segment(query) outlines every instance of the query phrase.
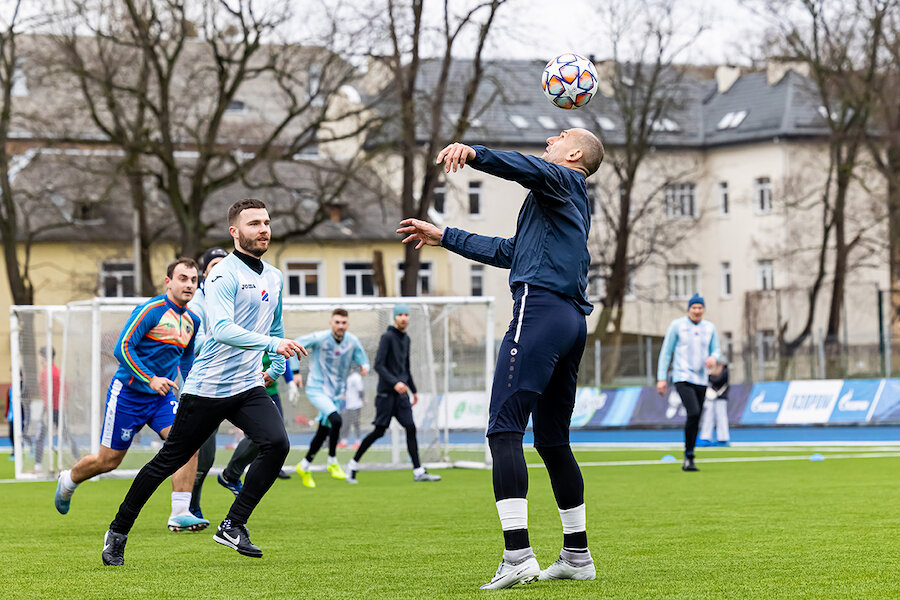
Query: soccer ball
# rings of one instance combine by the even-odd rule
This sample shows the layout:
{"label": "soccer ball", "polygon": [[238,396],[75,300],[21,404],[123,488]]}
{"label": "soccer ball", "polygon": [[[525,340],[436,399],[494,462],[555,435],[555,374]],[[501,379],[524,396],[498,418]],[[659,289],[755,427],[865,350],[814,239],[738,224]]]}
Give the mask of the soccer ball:
{"label": "soccer ball", "polygon": [[587,104],[595,94],[598,86],[598,78],[596,70],[591,61],[579,55],[572,53],[565,53],[548,62],[543,71],[541,82],[542,88],[546,96],[555,106],[565,109],[574,109],[579,108]]}

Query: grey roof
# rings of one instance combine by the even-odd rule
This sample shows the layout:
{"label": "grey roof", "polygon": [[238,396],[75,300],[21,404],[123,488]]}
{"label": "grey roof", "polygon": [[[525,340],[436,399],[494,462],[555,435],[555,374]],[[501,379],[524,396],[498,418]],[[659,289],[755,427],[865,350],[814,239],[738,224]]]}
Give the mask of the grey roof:
{"label": "grey roof", "polygon": [[[810,80],[790,70],[777,84],[768,85],[765,71],[743,74],[725,93],[719,93],[714,80],[700,77],[701,70],[688,70],[677,79],[674,106],[664,117],[678,126],[676,131],[659,130],[652,140],[656,146],[699,148],[754,142],[763,139],[827,135],[827,125],[818,112],[819,102]],[[579,118],[585,121],[588,128],[598,132],[606,144],[618,145],[624,141],[622,118],[616,100],[599,93],[583,109],[567,111],[553,106],[544,96],[538,81],[545,62],[529,60],[505,60],[486,63],[466,138],[495,145],[524,146],[543,145],[545,139],[562,129],[576,126]],[[464,90],[460,85],[451,85],[446,96],[442,136],[445,140],[451,133],[449,128],[458,115]],[[424,61],[418,84],[421,93],[427,96],[436,84],[440,62]],[[472,68],[471,61],[454,61],[450,82],[466,81]],[[719,129],[718,124],[727,113],[747,110],[747,115],[737,127]],[[372,143],[389,141],[396,132],[388,126]],[[387,112],[397,103],[388,96],[380,106]],[[429,128],[423,126],[418,133],[420,141],[425,141]],[[521,117],[525,126],[519,128],[513,121],[513,115]],[[427,123],[428,115],[419,115],[420,122]]]}

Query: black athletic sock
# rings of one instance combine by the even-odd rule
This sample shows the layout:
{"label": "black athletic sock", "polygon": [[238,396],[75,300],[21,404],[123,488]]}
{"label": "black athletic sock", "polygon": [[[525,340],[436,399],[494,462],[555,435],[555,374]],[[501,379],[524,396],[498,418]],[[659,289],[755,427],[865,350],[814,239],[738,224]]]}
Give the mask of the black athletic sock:
{"label": "black athletic sock", "polygon": [[327,416],[331,425],[329,435],[329,457],[336,457],[336,451],[340,436],[342,424],[342,419],[339,413],[334,412]]}
{"label": "black athletic sock", "polygon": [[587,551],[587,537],[585,531],[564,534],[563,547],[568,550],[573,551]]}
{"label": "black athletic sock", "polygon": [[564,510],[574,508],[584,503],[584,485],[581,472],[570,446],[567,444],[563,446],[538,447],[537,450],[547,469],[558,508]]}
{"label": "black athletic sock", "polygon": [[505,547],[506,550],[518,550],[530,547],[529,535],[527,529],[516,529],[516,530],[503,531]]}
{"label": "black athletic sock", "polygon": [[489,439],[489,445],[493,460],[492,476],[495,500],[498,501],[510,498],[526,498],[528,489],[528,474],[522,444],[523,433],[504,432],[492,435]]}
{"label": "black athletic sock", "polygon": [[416,430],[415,425],[412,425],[406,428],[406,437],[408,452],[414,468],[417,469],[421,467],[421,464],[418,450]]}

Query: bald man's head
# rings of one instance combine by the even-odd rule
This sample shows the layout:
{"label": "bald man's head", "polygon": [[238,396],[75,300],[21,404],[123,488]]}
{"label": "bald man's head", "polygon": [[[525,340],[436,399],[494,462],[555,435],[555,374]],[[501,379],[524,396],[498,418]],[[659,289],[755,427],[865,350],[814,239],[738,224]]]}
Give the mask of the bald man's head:
{"label": "bald man's head", "polygon": [[562,131],[559,135],[547,139],[547,146],[542,156],[544,160],[582,172],[587,177],[597,171],[604,155],[604,149],[599,139],[588,130],[580,128],[575,128]]}
{"label": "bald man's head", "polygon": [[588,177],[597,171],[605,155],[605,150],[602,143],[598,137],[588,130],[580,128],[569,130],[576,134],[577,140],[577,144],[581,147],[582,153],[581,163],[587,172]]}

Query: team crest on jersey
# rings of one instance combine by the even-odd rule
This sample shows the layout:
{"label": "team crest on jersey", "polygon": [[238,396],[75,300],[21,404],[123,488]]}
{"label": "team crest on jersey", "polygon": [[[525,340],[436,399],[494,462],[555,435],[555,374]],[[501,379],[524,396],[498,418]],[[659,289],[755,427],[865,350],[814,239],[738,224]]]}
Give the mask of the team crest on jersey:
{"label": "team crest on jersey", "polygon": [[128,441],[131,439],[133,430],[131,429],[124,429],[124,427],[121,431],[121,440],[124,441]]}
{"label": "team crest on jersey", "polygon": [[270,301],[269,300],[269,296],[266,290],[262,290],[261,295],[261,301],[266,302]]}

